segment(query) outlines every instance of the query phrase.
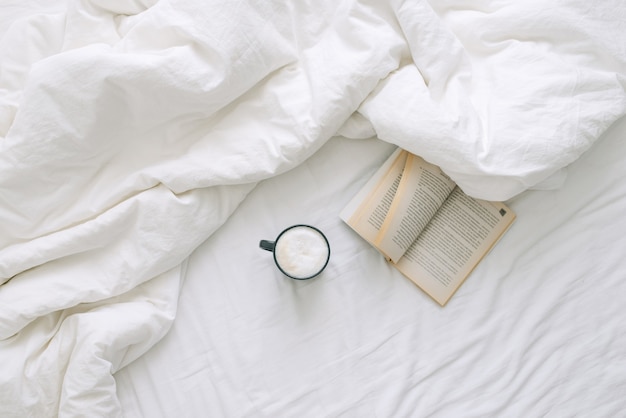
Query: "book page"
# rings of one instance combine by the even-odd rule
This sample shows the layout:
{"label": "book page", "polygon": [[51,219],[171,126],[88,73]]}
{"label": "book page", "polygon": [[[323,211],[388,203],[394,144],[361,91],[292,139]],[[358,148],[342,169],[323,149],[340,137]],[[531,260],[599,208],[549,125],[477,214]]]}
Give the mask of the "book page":
{"label": "book page", "polygon": [[408,154],[397,192],[377,237],[374,243],[392,262],[397,263],[400,258],[417,238],[455,187],[455,183],[438,167],[428,163],[421,158],[412,154]]}
{"label": "book page", "polygon": [[386,217],[389,209],[397,191],[404,168],[408,153],[398,148],[353,199],[349,203],[339,216],[366,240],[373,244]]}
{"label": "book page", "polygon": [[484,256],[492,247],[515,219],[515,214],[502,203],[479,200],[469,197],[460,188],[456,187],[421,234],[395,266],[440,304],[444,305]]}

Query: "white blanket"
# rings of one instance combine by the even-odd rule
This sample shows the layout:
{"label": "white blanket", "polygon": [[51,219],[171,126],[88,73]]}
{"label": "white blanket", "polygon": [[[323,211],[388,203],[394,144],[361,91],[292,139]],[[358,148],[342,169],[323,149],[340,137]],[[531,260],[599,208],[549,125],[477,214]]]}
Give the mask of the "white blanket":
{"label": "white blanket", "polygon": [[143,354],[166,333],[174,318],[186,257],[221,225],[258,181],[289,170],[308,158],[336,133],[359,137],[375,136],[406,148],[443,167],[469,194],[502,201],[541,183],[579,157],[625,111],[626,59],[625,12],[620,0],[606,1],[591,8],[581,0],[565,2],[505,2],[469,6],[460,1],[431,4],[423,1],[367,2],[253,2],[76,0],[59,14],[33,15],[8,27],[0,44],[0,314],[0,416],[73,416],[89,411],[92,416],[121,416],[112,374]]}

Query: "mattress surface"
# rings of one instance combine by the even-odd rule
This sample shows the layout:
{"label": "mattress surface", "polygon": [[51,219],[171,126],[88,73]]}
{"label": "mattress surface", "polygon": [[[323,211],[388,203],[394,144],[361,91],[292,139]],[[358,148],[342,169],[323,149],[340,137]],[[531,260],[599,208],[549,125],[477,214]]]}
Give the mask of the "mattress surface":
{"label": "mattress surface", "polygon": [[[334,138],[302,166],[260,184],[216,234],[198,248],[188,261],[177,316],[170,333],[147,354],[116,374],[120,399],[127,416],[222,416],[226,417],[323,416],[388,417],[581,416],[606,417],[620,416],[626,406],[622,393],[626,384],[626,332],[622,305],[626,292],[625,240],[626,176],[626,123],[622,120],[597,146],[568,169],[568,178],[560,190],[531,190],[508,202],[519,216],[514,225],[443,309],[384,261],[380,255],[337,218],[343,206],[394,148],[377,139],[357,140]],[[295,223],[308,223],[323,229],[331,243],[331,263],[320,277],[304,282],[287,279],[274,267],[270,254],[258,248],[259,239],[272,239],[282,228]]]}

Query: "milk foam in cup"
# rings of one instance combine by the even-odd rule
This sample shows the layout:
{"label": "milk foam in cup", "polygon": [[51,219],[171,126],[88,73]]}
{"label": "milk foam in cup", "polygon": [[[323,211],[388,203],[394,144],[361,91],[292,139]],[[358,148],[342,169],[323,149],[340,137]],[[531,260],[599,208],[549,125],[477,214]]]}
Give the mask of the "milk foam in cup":
{"label": "milk foam in cup", "polygon": [[312,278],[318,275],[326,266],[329,260],[330,254],[330,247],[327,239],[321,231],[309,225],[294,225],[281,232],[275,241],[271,241],[261,240],[260,247],[266,250],[274,252],[274,260],[279,269],[286,275],[294,279],[303,280]]}

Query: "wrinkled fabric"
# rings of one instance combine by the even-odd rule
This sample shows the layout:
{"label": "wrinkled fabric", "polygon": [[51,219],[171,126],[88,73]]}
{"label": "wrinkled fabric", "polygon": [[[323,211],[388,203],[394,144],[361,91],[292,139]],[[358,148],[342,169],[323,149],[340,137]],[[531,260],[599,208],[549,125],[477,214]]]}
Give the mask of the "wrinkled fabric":
{"label": "wrinkled fabric", "polygon": [[371,135],[405,148],[442,167],[467,192],[480,198],[506,200],[558,173],[585,152],[624,111],[625,54],[623,6],[616,0],[589,8],[583,1],[557,2],[551,8],[540,2],[493,2],[469,7],[462,2],[383,1],[256,2],[75,0],[59,13],[36,14],[13,22],[0,41],[0,352],[5,366],[0,374],[0,416],[71,416],[86,411],[105,416],[121,415],[112,374],[143,354],[167,332],[174,318],[185,258],[217,229],[258,182],[300,165],[337,132]]}

